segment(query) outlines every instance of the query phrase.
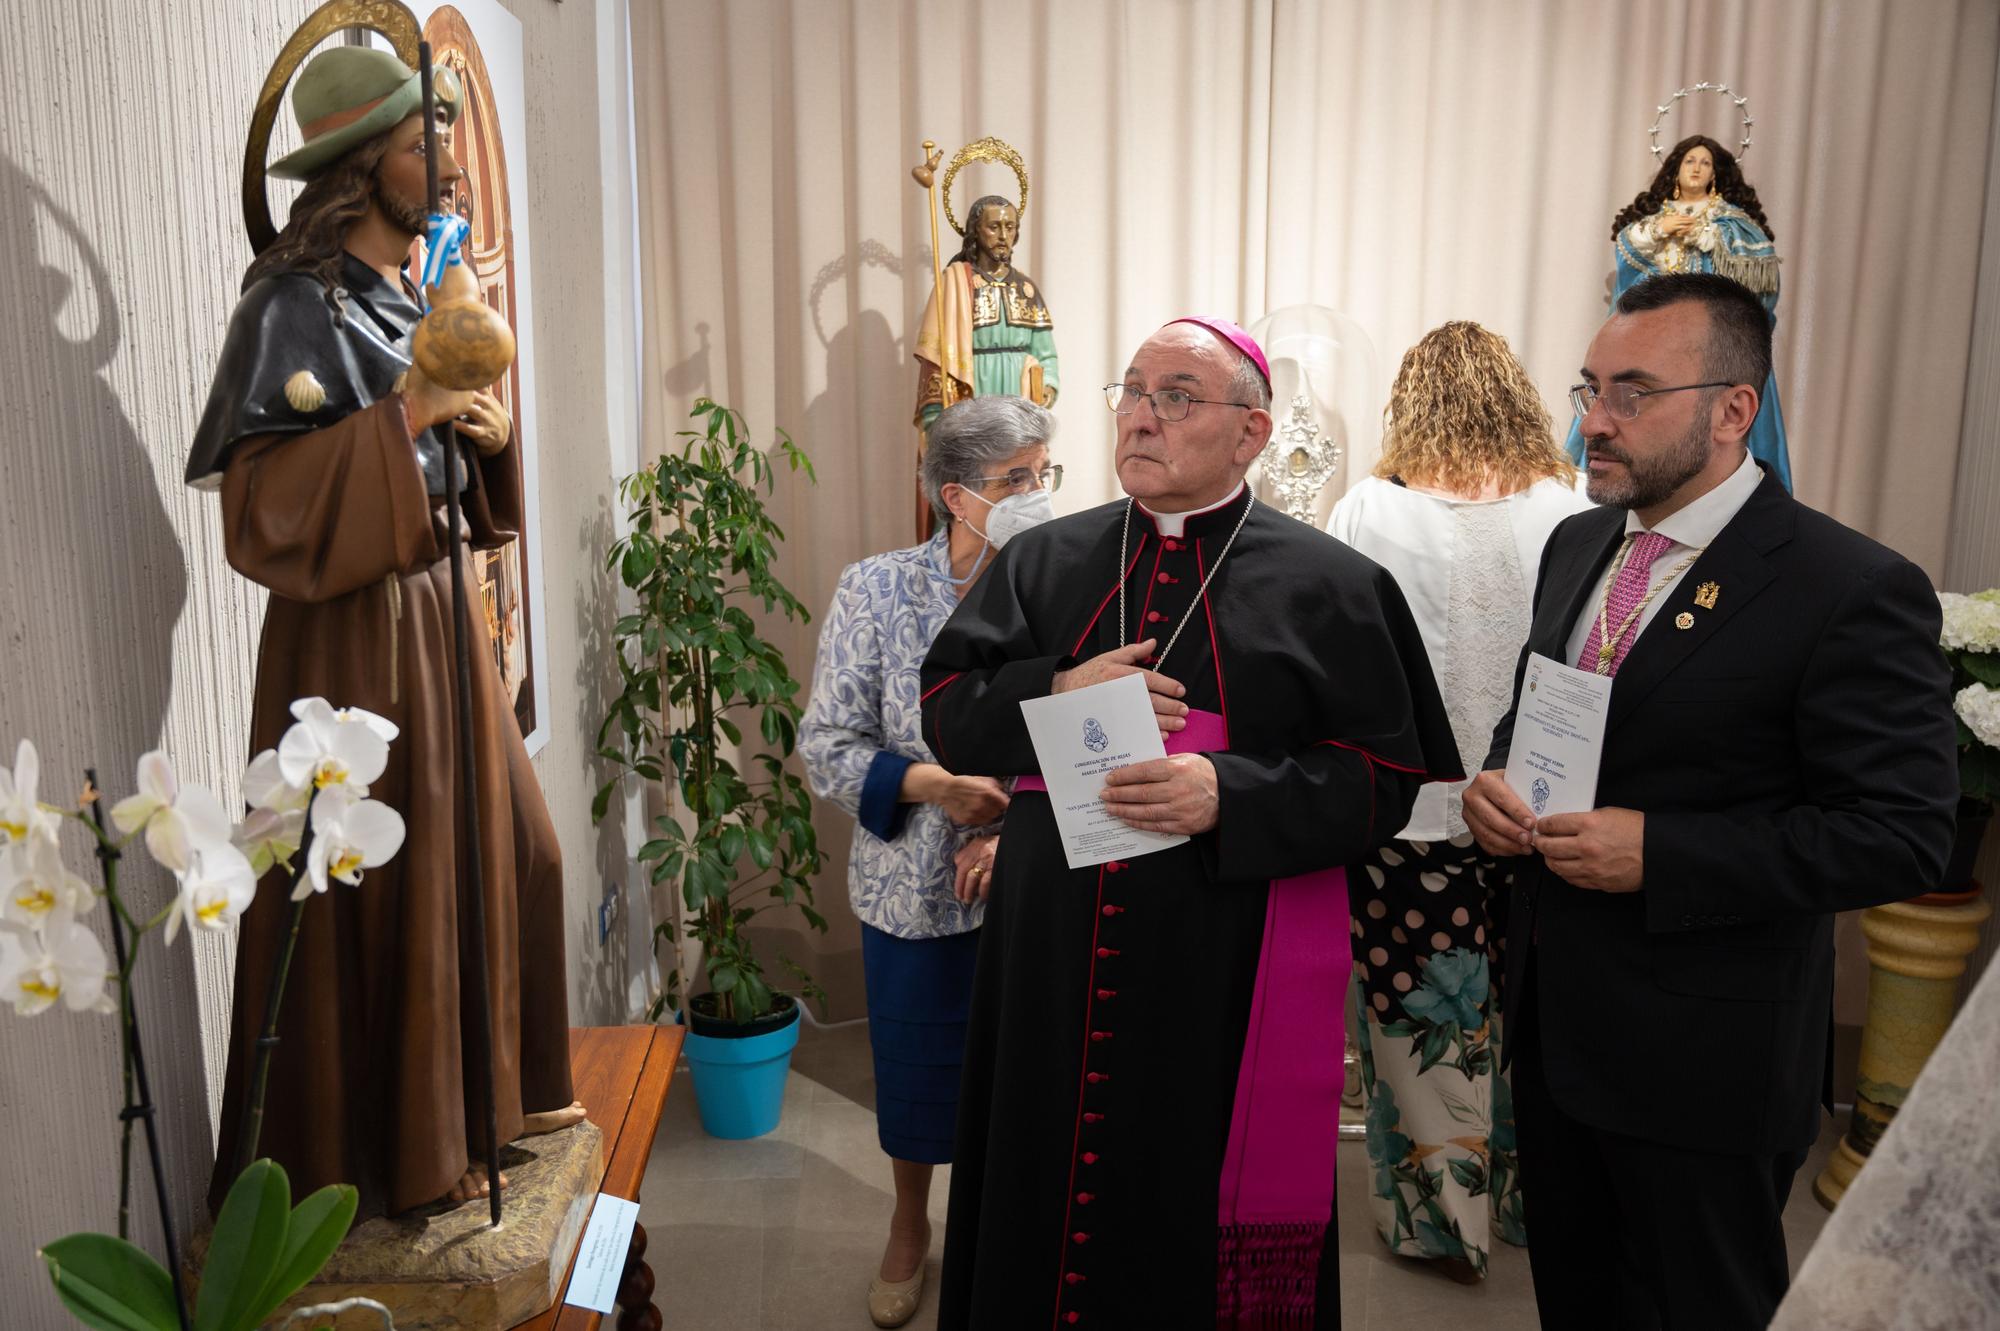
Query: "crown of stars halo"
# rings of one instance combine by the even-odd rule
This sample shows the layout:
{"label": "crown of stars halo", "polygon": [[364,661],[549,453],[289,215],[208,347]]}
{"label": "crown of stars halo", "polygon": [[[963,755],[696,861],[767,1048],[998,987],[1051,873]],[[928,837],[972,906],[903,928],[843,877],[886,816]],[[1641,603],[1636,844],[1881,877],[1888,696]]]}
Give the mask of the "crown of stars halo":
{"label": "crown of stars halo", "polygon": [[1665,150],[1660,141],[1662,125],[1669,113],[1673,111],[1691,94],[1711,92],[1727,97],[1740,112],[1742,134],[1736,154],[1739,159],[1747,153],[1752,143],[1751,132],[1754,121],[1748,110],[1746,96],[1732,94],[1729,84],[1704,81],[1676,90],[1668,101],[1656,107],[1656,117],[1650,129],[1651,153],[1657,160]]}

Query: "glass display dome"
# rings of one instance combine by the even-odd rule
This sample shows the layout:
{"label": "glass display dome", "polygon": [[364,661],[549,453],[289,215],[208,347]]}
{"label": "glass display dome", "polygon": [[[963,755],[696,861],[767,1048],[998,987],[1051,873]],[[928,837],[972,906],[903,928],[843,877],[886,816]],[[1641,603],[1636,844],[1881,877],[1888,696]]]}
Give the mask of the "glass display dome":
{"label": "glass display dome", "polygon": [[1329,307],[1303,304],[1284,307],[1257,320],[1249,330],[1266,352],[1272,371],[1274,434],[1252,474],[1259,499],[1322,527],[1333,505],[1352,483],[1368,474],[1379,456],[1384,387],[1373,342],[1357,323]]}

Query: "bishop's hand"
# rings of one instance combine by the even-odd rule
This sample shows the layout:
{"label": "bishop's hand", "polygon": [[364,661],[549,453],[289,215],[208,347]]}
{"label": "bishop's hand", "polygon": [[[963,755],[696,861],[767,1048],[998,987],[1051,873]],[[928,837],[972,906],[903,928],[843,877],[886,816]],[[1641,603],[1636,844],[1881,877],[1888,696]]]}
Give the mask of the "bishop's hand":
{"label": "bishop's hand", "polygon": [[1179,754],[1126,766],[1108,774],[1101,798],[1110,814],[1134,829],[1173,835],[1195,835],[1215,828],[1220,807],[1215,769],[1207,757],[1200,754]]}
{"label": "bishop's hand", "polygon": [[1059,694],[1134,674],[1145,676],[1156,718],[1163,736],[1185,728],[1188,706],[1179,700],[1186,694],[1185,686],[1172,679],[1138,664],[1155,654],[1158,639],[1147,639],[1093,657],[1066,671],[1059,671],[1054,676],[1051,692]]}

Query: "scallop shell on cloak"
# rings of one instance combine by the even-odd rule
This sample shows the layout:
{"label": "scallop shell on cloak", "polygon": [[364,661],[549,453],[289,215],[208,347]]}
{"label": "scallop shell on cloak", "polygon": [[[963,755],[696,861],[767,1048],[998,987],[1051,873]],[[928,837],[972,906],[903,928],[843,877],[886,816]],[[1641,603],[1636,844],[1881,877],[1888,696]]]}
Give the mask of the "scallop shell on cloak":
{"label": "scallop shell on cloak", "polygon": [[289,404],[297,411],[309,414],[320,409],[326,401],[326,389],[311,371],[301,369],[285,380],[284,393]]}

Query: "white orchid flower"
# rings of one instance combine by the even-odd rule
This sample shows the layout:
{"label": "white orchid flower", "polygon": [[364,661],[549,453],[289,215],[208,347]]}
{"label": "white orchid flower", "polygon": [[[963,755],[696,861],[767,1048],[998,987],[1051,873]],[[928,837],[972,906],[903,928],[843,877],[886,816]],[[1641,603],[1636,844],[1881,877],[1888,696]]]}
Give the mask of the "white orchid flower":
{"label": "white orchid flower", "polygon": [[324,724],[328,718],[338,724],[362,724],[386,744],[395,740],[400,732],[396,724],[377,714],[356,707],[334,708],[322,698],[314,697],[294,701],[290,710],[295,719]]}
{"label": "white orchid flower", "polygon": [[197,844],[229,842],[231,824],[219,800],[204,788],[180,785],[171,763],[164,751],[154,750],[139,759],[136,783],[140,792],[117,803],[110,812],[115,825],[128,836],[144,827],[148,851],[159,864],[178,874],[187,871]]}
{"label": "white orchid flower", "polygon": [[66,907],[77,916],[88,912],[95,903],[95,894],[84,880],[68,872],[61,859],[59,842],[40,837],[0,853],[0,917],[30,929],[41,927],[57,907]]}
{"label": "white orchid flower", "polygon": [[347,711],[348,720],[321,697],[297,700],[290,709],[299,721],[283,735],[277,750],[280,775],[286,784],[300,788],[315,788],[322,791],[335,786],[345,787],[358,798],[366,795],[368,785],[378,779],[387,766],[388,742],[374,722],[394,733],[396,729],[389,722],[354,708]]}
{"label": "white orchid flower", "polygon": [[405,836],[405,822],[396,811],[375,800],[350,802],[322,797],[314,806],[312,816],[314,840],[308,859],[308,872],[291,895],[294,901],[302,900],[311,892],[326,892],[330,878],[354,885],[361,883],[363,870],[384,864],[399,851]]}
{"label": "white orchid flower", "polygon": [[179,876],[179,895],[166,922],[164,941],[171,946],[184,920],[191,930],[224,930],[240,916],[254,898],[257,876],[245,855],[228,843],[209,843],[197,845],[189,870]]}
{"label": "white orchid flower", "polygon": [[28,930],[11,927],[0,929],[0,991],[21,1016],[40,1014],[60,998],[70,1010],[104,1009],[110,972],[103,945],[89,928],[78,921],[70,909],[59,905],[51,911],[41,928]]}
{"label": "white orchid flower", "polygon": [[39,759],[34,744],[24,737],[18,744],[15,765],[11,770],[0,766],[0,845],[21,844],[32,837],[53,841],[57,839],[57,824],[55,818],[38,804]]}
{"label": "white orchid flower", "polygon": [[276,864],[289,869],[291,858],[299,848],[305,821],[304,810],[279,810],[261,807],[253,810],[234,832],[233,845],[246,856],[254,873],[260,877]]}
{"label": "white orchid flower", "polygon": [[294,785],[285,781],[277,749],[267,749],[256,755],[247,767],[243,781],[244,800],[252,808],[280,813],[303,812],[310,799],[311,791],[308,785]]}

